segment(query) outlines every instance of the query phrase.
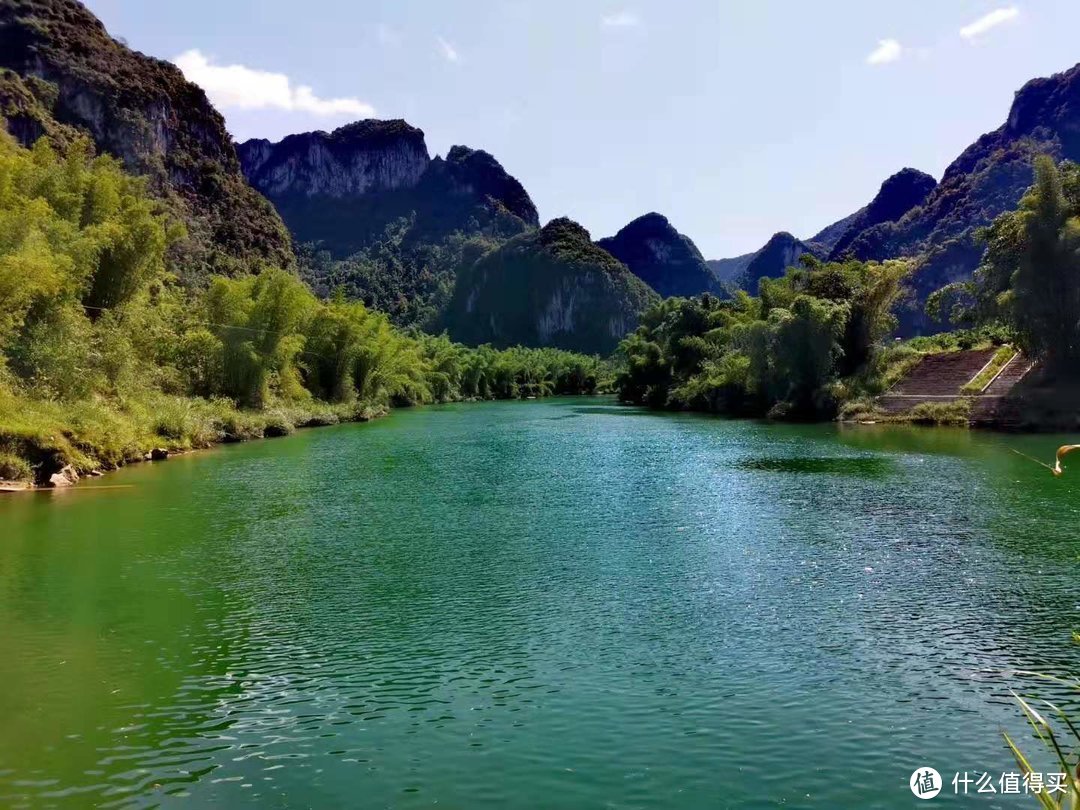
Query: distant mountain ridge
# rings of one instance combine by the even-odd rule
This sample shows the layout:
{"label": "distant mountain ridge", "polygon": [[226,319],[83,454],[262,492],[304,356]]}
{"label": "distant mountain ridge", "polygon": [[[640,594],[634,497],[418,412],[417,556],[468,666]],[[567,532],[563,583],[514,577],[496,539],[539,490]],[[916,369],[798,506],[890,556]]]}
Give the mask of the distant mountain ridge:
{"label": "distant mountain ridge", "polygon": [[923,203],[898,221],[868,229],[851,242],[851,252],[859,258],[878,259],[899,256],[915,256],[922,258],[911,282],[917,307],[904,315],[909,330],[939,329],[921,312],[921,304],[931,292],[949,282],[969,278],[984,254],[984,246],[976,238],[977,229],[989,224],[998,215],[1015,208],[1033,180],[1032,159],[1041,152],[1059,159],[1080,160],[1080,65],[1050,77],[1030,80],[1016,94],[1005,122],[997,129],[980,137],[947,167],[941,181]]}
{"label": "distant mountain ridge", "polygon": [[[636,326],[639,313],[657,296],[620,261],[592,243],[587,230],[569,219],[557,219],[540,229],[537,209],[524,187],[486,151],[454,145],[445,157],[429,158],[423,132],[401,120],[356,122],[331,133],[313,132],[290,136],[275,144],[262,140],[248,141],[237,148],[248,180],[271,199],[300,243],[313,243],[329,252],[305,263],[310,281],[324,294],[339,288],[391,314],[400,323],[447,331],[455,340],[475,344],[550,346],[586,352],[608,353]],[[692,264],[695,247],[678,234],[674,238]]]}
{"label": "distant mountain ridge", "polygon": [[[887,179],[870,204],[820,231],[802,244],[821,259],[836,260],[851,256],[864,261],[905,257],[917,260],[908,284],[913,294],[907,308],[901,312],[901,330],[906,333],[940,330],[943,325],[932,323],[921,309],[928,295],[945,284],[970,277],[978,265],[986,247],[977,239],[977,231],[1002,213],[1015,208],[1033,180],[1032,159],[1040,153],[1080,162],[1080,64],[1053,76],[1031,80],[1016,93],[1005,122],[999,128],[978,138],[947,167],[940,182],[915,169],[904,169]],[[767,262],[761,252],[707,262],[720,281],[734,280],[754,285],[762,273],[769,276],[782,274],[781,262]],[[773,250],[772,256],[787,259],[781,250]]]}
{"label": "distant mountain ridge", "polygon": [[[98,151],[116,156],[128,170],[145,176],[155,195],[186,228],[187,236],[172,248],[171,265],[187,284],[213,273],[238,274],[270,265],[296,266],[296,242],[302,244],[302,273],[323,294],[341,288],[407,325],[434,326],[447,311],[459,275],[519,238],[537,234],[541,221],[526,188],[488,152],[456,145],[443,157],[429,155],[423,131],[403,121],[359,121],[330,132],[299,133],[275,143],[260,139],[233,145],[222,118],[199,89],[172,64],[137,53],[111,37],[91,12],[74,0],[0,0],[0,112],[10,132],[24,144],[44,135],[59,145],[87,135]],[[1016,205],[1032,181],[1031,159],[1039,153],[1080,161],[1080,67],[1031,81],[1018,90],[1003,125],[977,139],[949,165],[940,181],[911,168],[889,177],[867,205],[803,241],[782,230],[754,253],[705,262],[693,242],[658,213],[644,215],[598,243],[617,264],[666,295],[691,295],[736,283],[754,291],[760,278],[777,276],[807,253],[823,259],[914,259],[912,307],[902,314],[903,329],[908,333],[938,329],[921,311],[929,293],[949,282],[970,277],[984,253],[976,231]],[[561,223],[557,244],[579,244],[581,233]],[[534,261],[527,272],[540,284]]]}
{"label": "distant mountain ridge", "polygon": [[866,231],[880,224],[896,221],[925,201],[936,186],[936,182],[932,176],[911,168],[905,168],[886,179],[873,199],[866,206],[825,228],[806,241],[802,241],[787,232],[778,232],[758,251],[729,259],[713,260],[707,264],[720,282],[755,293],[760,279],[764,277],[774,278],[782,276],[788,267],[797,265],[801,256],[808,254],[823,260],[840,261],[849,251],[852,243]]}
{"label": "distant mountain ridge", "polygon": [[596,244],[610,253],[629,268],[631,272],[662,296],[690,296],[717,291],[718,286],[701,253],[690,238],[678,232],[663,215],[651,212],[634,220],[619,230],[616,235],[598,240]]}
{"label": "distant mountain ridge", "polygon": [[745,270],[748,265],[757,255],[758,250],[738,256],[724,259],[707,260],[706,264],[716,279],[721,285],[734,284],[736,280]]}

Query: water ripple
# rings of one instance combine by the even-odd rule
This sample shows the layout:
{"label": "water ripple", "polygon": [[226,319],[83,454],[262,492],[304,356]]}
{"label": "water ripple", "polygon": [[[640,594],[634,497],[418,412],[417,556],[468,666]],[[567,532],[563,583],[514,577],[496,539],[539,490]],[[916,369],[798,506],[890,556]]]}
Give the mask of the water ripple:
{"label": "water ripple", "polygon": [[877,806],[908,807],[907,777],[917,764],[943,771],[1012,769],[998,731],[1022,729],[1010,690],[1054,698],[1080,711],[1074,696],[1022,672],[1075,673],[1079,657],[1068,636],[1080,617],[1080,589],[1074,585],[1076,486],[1043,478],[1006,450],[1009,441],[1033,455],[1032,440],[883,430],[853,433],[826,426],[773,426],[678,415],[663,417],[597,403],[554,401],[419,409],[370,425],[321,430],[122,472],[135,487],[103,516],[81,501],[0,504],[15,539],[0,546],[0,679],[7,685],[0,743],[0,803],[13,806],[151,807],[179,797],[214,806],[448,806],[573,807],[855,806],[871,795]]}

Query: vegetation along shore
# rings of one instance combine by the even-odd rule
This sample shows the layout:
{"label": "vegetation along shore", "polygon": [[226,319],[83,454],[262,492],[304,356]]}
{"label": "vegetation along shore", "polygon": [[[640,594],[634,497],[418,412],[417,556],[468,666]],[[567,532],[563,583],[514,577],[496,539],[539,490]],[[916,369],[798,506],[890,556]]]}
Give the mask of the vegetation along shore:
{"label": "vegetation along shore", "polygon": [[528,192],[490,153],[459,144],[432,158],[421,130],[402,120],[360,120],[334,129],[234,144],[217,109],[177,66],[145,56],[113,38],[83,5],[67,0],[0,7],[0,339],[0,481],[44,484],[118,466],[157,450],[174,451],[289,432],[297,427],[371,418],[403,404],[615,391],[623,402],[655,408],[795,420],[903,421],[1027,429],[1080,428],[1080,284],[1076,275],[1080,182],[1068,96],[1080,91],[1080,66],[1021,88],[1005,125],[975,142],[937,180],[910,167],[894,173],[867,205],[803,241],[780,231],[755,253],[711,261],[663,215],[650,211],[603,239],[563,216],[543,224]]}
{"label": "vegetation along shore", "polygon": [[214,274],[201,284],[184,284],[170,269],[170,248],[185,238],[184,226],[147,192],[145,181],[125,173],[116,159],[94,155],[85,139],[58,150],[42,138],[29,150],[0,132],[0,440],[0,480],[44,484],[140,460],[154,449],[177,450],[288,433],[297,427],[373,418],[393,405],[595,392],[610,375],[601,359],[552,348],[468,348],[449,339],[394,327],[386,316],[339,295],[320,301],[294,273],[267,265],[234,278]]}
{"label": "vegetation along shore", "polygon": [[[1001,215],[977,236],[987,244],[984,258],[971,279],[945,285],[927,298],[928,316],[952,324],[955,330],[906,340],[888,341],[897,325],[895,312],[904,295],[904,283],[918,267],[914,261],[863,262],[856,259],[824,263],[807,253],[779,279],[761,278],[757,297],[738,290],[730,300],[718,300],[707,294],[693,299],[667,299],[644,312],[638,329],[620,344],[628,363],[616,381],[621,400],[652,407],[780,418],[907,422],[1053,430],[1080,429],[1080,276],[1076,275],[1080,236],[1080,166],[1041,155],[1034,160],[1036,181],[1016,210]],[[966,353],[948,374],[923,373],[927,383],[918,393],[892,394],[894,386],[941,354]]]}
{"label": "vegetation along shore", "polygon": [[[807,254],[780,278],[761,278],[757,297],[740,290],[724,300],[712,294],[659,300],[642,313],[638,327],[620,345],[615,362],[553,348],[473,348],[391,322],[388,317],[338,293],[320,300],[295,273],[266,265],[233,278],[216,274],[190,285],[170,271],[170,247],[187,237],[183,225],[113,158],[95,155],[86,139],[58,149],[42,138],[29,150],[4,133],[0,138],[0,291],[4,312],[0,327],[0,481],[58,484],[140,459],[155,449],[173,451],[289,433],[298,427],[370,419],[394,405],[596,392],[614,380],[621,401],[653,407],[775,418],[970,423],[973,395],[1021,351],[1039,363],[1011,404],[1025,427],[1072,428],[1076,412],[1071,373],[1078,359],[1080,303],[1071,287],[1069,238],[1080,209],[1080,168],[1039,159],[1036,183],[1017,211],[1002,215],[985,233],[987,256],[971,281],[949,285],[930,297],[928,307],[966,328],[932,337],[889,343],[910,260],[823,262]],[[996,349],[957,398],[925,402],[895,413],[882,410],[877,399],[929,354],[982,347]]]}

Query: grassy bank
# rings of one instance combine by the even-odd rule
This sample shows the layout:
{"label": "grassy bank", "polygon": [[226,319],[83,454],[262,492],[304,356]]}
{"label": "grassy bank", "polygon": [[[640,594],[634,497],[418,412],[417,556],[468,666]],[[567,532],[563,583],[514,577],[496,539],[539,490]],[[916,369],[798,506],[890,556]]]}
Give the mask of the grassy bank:
{"label": "grassy bank", "polygon": [[920,402],[909,410],[899,413],[888,413],[878,408],[873,399],[863,398],[857,399],[845,404],[838,417],[839,421],[847,422],[909,424],[935,426],[970,427],[972,415],[972,399],[965,397],[959,397],[955,400],[935,402]]}
{"label": "grassy bank", "polygon": [[0,390],[0,481],[43,484],[67,466],[80,476],[111,470],[143,459],[155,448],[175,452],[204,448],[217,444],[288,435],[298,428],[354,421],[366,421],[386,413],[386,406],[375,403],[328,404],[315,401],[273,405],[261,410],[239,409],[229,400],[154,394],[143,399],[107,400],[103,398],[64,403],[41,401]]}

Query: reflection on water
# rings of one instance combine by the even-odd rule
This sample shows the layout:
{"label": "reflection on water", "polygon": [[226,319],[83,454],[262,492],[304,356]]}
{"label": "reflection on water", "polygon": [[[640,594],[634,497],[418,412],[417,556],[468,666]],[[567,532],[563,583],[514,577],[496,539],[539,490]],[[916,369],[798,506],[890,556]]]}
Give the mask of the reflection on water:
{"label": "reflection on water", "polygon": [[936,454],[966,457],[991,449],[995,440],[999,438],[1008,442],[1008,437],[958,428],[944,427],[929,428],[909,425],[863,425],[841,424],[836,427],[837,435],[842,444],[857,448],[863,448],[876,452],[888,451],[908,453]]}
{"label": "reflection on water", "polygon": [[185,795],[196,806],[535,807],[539,795],[546,807],[911,806],[906,780],[917,764],[943,772],[1014,769],[999,730],[1028,739],[1009,690],[1051,698],[1079,711],[1074,694],[1020,672],[1076,673],[1080,657],[1069,636],[1080,624],[1080,590],[1075,583],[1080,476],[1056,479],[1009,449],[1045,458],[1059,437],[1007,437],[951,431],[775,425],[684,415],[655,415],[590,399],[416,409],[367,425],[348,425],[131,468],[105,480],[131,489],[0,500],[0,805],[151,806]]}

